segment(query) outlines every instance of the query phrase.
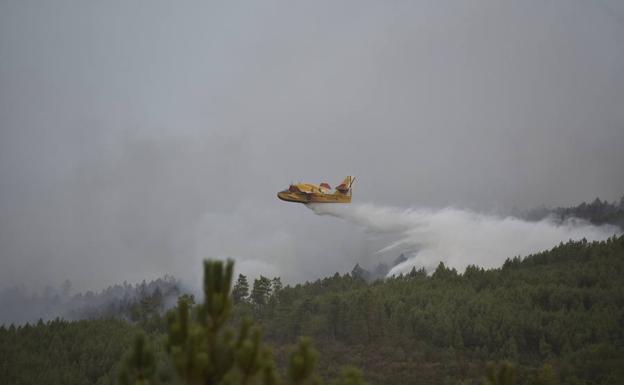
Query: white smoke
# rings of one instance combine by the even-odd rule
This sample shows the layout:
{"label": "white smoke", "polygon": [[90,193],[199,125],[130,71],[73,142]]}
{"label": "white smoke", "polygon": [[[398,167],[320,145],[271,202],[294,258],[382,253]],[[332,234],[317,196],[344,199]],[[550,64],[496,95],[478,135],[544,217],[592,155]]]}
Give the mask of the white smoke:
{"label": "white smoke", "polygon": [[478,213],[472,211],[450,207],[436,210],[423,208],[415,209],[404,209],[366,204],[339,205],[335,204],[308,204],[309,208],[319,215],[328,215],[341,218],[364,228],[368,233],[394,235],[395,240],[377,252],[382,255],[392,252],[396,254],[403,252],[409,259],[391,269],[388,276],[408,272],[413,267],[424,267],[429,271],[441,261],[461,271],[468,265],[472,264],[487,268],[500,266],[507,257],[523,256],[544,250],[571,239],[603,240],[620,232],[619,228],[609,225],[596,226],[580,219],[571,219],[561,223],[548,219],[532,222],[514,217],[503,217]]}

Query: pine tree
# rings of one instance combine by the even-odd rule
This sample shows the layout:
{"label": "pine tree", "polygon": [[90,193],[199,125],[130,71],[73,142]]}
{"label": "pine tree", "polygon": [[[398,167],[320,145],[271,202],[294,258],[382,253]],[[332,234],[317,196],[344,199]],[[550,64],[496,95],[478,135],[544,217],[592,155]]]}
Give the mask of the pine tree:
{"label": "pine tree", "polygon": [[318,353],[312,348],[312,344],[310,338],[300,338],[298,346],[292,353],[289,360],[288,375],[289,379],[292,384],[318,384],[319,382],[318,378],[314,375],[314,366],[318,357]]}
{"label": "pine tree", "polygon": [[270,350],[261,344],[261,331],[249,321],[242,322],[237,336],[230,328],[224,328],[232,307],[230,292],[233,268],[233,262],[229,261],[225,264],[220,261],[206,261],[204,265],[204,290],[205,300],[196,313],[196,318],[192,319],[187,299],[181,298],[176,311],[169,314],[169,333],[167,347],[179,376],[188,384],[235,384],[258,383],[269,385],[277,383]]}
{"label": "pine tree", "polygon": [[271,282],[271,286],[273,295],[274,295],[281,291],[283,287],[283,285],[280,277],[274,277]]}
{"label": "pine tree", "polygon": [[[281,383],[270,349],[262,343],[260,329],[249,320],[243,321],[237,333],[224,325],[228,319],[232,305],[230,290],[233,267],[233,261],[228,261],[225,265],[220,261],[206,261],[204,267],[205,272],[204,285],[205,301],[192,313],[187,298],[181,297],[177,308],[168,314],[169,329],[167,345],[167,349],[173,360],[174,367],[178,374],[186,384],[223,385],[249,384],[276,385]],[[311,385],[320,383],[314,372],[314,368],[318,354],[313,347],[309,339],[302,338],[290,356],[288,370],[288,379],[290,384]],[[365,385],[354,371],[341,377],[337,384],[354,385]],[[267,281],[270,289],[270,279],[262,277],[253,284],[258,293],[262,293]],[[361,382],[347,382],[350,378]]]}
{"label": "pine tree", "polygon": [[271,281],[271,295],[270,300],[269,302],[274,305],[275,304],[279,304],[281,295],[282,295],[283,285],[280,277],[274,277]]}
{"label": "pine tree", "polygon": [[251,294],[251,299],[254,304],[261,308],[266,305],[271,292],[271,280],[268,278],[261,275],[259,279],[254,280],[253,288]]}
{"label": "pine tree", "polygon": [[155,372],[155,357],[150,347],[148,346],[145,334],[141,333],[136,336],[133,348],[125,358],[124,358],[121,371],[119,373],[119,383],[122,385],[148,385]]}
{"label": "pine tree", "polygon": [[249,286],[247,278],[245,275],[239,274],[236,284],[234,286],[232,293],[232,298],[235,304],[240,303],[246,301],[249,294]]}
{"label": "pine tree", "polygon": [[364,269],[357,263],[354,267],[351,272],[351,276],[356,279],[367,280],[369,279],[369,275],[370,275],[368,271]]}

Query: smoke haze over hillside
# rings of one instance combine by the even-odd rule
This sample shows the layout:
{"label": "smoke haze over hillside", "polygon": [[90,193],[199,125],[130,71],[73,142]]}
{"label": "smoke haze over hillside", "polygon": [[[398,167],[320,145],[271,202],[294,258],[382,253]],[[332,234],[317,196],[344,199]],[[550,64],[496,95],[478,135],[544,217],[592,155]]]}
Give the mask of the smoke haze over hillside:
{"label": "smoke haze over hillside", "polygon": [[[466,207],[477,212],[508,212],[512,207],[567,206],[599,197],[613,202],[624,193],[624,108],[624,5],[618,0],[583,2],[529,0],[466,2],[431,0],[403,2],[368,1],[260,2],[80,2],[60,0],[52,2],[2,1],[0,9],[0,286],[56,286],[68,278],[77,290],[97,290],[122,281],[135,282],[168,274],[198,283],[203,257],[234,258],[241,273],[283,276],[284,282],[298,282],[352,269],[354,263],[374,264],[395,234],[366,234],[353,224],[325,216],[311,215],[307,208],[278,201],[274,193],[297,181],[338,183],[347,173],[357,176],[353,201],[397,207]],[[500,249],[503,239],[493,239],[493,249],[484,253],[485,237],[476,251],[463,240],[473,263],[485,261],[496,252],[518,253],[552,246],[564,237],[602,235],[600,228],[554,229],[540,222],[532,230],[524,223],[502,219],[503,229],[517,228],[537,244]],[[456,237],[508,236],[472,211],[431,209],[429,226],[439,226],[439,234],[454,234],[457,230],[443,231],[442,226],[466,225],[472,230]],[[441,236],[437,250],[447,259],[460,254]],[[538,228],[548,232],[545,238],[531,237]]]}
{"label": "smoke haze over hillside", "polygon": [[377,206],[370,204],[336,205],[310,204],[309,208],[319,215],[328,215],[343,219],[357,225],[372,234],[389,234],[395,238],[392,242],[378,251],[381,257],[385,254],[396,255],[400,253],[409,256],[408,260],[394,267],[388,274],[391,275],[409,272],[414,267],[424,267],[430,271],[441,261],[447,265],[462,271],[470,264],[488,268],[500,266],[507,257],[524,256],[550,248],[560,242],[585,238],[590,241],[602,240],[622,232],[618,227],[609,225],[596,226],[577,219],[572,219],[560,224],[547,219],[535,223],[512,217],[502,217],[453,208],[446,208],[438,210],[424,209],[405,209]]}

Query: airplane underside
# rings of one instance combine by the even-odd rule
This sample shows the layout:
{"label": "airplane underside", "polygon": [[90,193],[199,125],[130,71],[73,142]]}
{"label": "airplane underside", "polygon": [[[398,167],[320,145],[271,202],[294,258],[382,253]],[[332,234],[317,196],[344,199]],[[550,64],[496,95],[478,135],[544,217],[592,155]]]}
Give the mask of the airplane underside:
{"label": "airplane underside", "polygon": [[294,202],[307,204],[308,203],[351,203],[351,195],[344,194],[338,193],[331,194],[315,193],[305,193],[293,192],[287,190],[277,193],[278,198],[284,201]]}

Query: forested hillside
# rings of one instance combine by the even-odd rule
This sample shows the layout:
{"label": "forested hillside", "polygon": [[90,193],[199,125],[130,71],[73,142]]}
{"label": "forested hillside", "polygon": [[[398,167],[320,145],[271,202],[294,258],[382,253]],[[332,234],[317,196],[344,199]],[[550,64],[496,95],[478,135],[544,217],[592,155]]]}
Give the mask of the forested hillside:
{"label": "forested hillside", "polygon": [[[407,275],[368,283],[361,278],[338,274],[312,283],[282,287],[280,280],[262,277],[251,282],[240,275],[233,291],[235,324],[245,316],[252,316],[261,323],[282,367],[287,365],[286,350],[301,335],[311,336],[320,354],[318,365],[321,377],[334,378],[340,366],[350,364],[361,368],[370,384],[481,384],[487,361],[509,360],[517,365],[519,384],[624,384],[624,236],[601,242],[577,241],[559,245],[551,250],[523,258],[508,259],[502,268],[487,270],[472,266],[460,273],[441,264],[431,275],[417,269]],[[129,348],[132,334],[145,327],[154,346],[161,346],[166,328],[164,320],[156,314],[138,318],[138,322],[108,319],[73,322],[55,321],[33,325],[0,327],[0,384],[58,383],[69,384],[104,384],[113,381],[124,347]],[[173,374],[160,354],[159,382],[167,382]]]}
{"label": "forested hillside", "polygon": [[608,224],[619,226],[624,231],[624,195],[619,201],[611,203],[597,198],[590,203],[583,202],[577,206],[552,208],[542,207],[533,209],[519,215],[527,220],[540,220],[548,217],[552,218],[558,222],[562,222],[568,219],[575,218],[583,219],[597,225]]}
{"label": "forested hillside", "polygon": [[40,322],[33,325],[28,324],[18,327],[0,327],[0,384],[108,384],[115,380],[114,369],[123,353],[127,350],[138,328],[122,320],[103,319],[68,322],[60,320],[50,321],[46,323]]}
{"label": "forested hillside", "polygon": [[441,264],[430,277],[421,269],[404,276],[368,284],[362,279],[338,275],[311,283],[285,288],[273,293],[266,301],[259,302],[253,298],[248,310],[262,320],[269,338],[279,345],[287,343],[300,334],[313,336],[323,354],[322,364],[326,373],[334,373],[338,364],[349,363],[364,368],[367,378],[376,384],[451,383],[478,379],[487,360],[507,359],[519,365],[521,383],[527,383],[544,363],[552,364],[563,383],[623,383],[624,377],[624,236],[603,242],[589,243],[583,240],[560,245],[549,251],[527,257],[510,259],[499,269],[485,270],[472,265],[462,274]]}

